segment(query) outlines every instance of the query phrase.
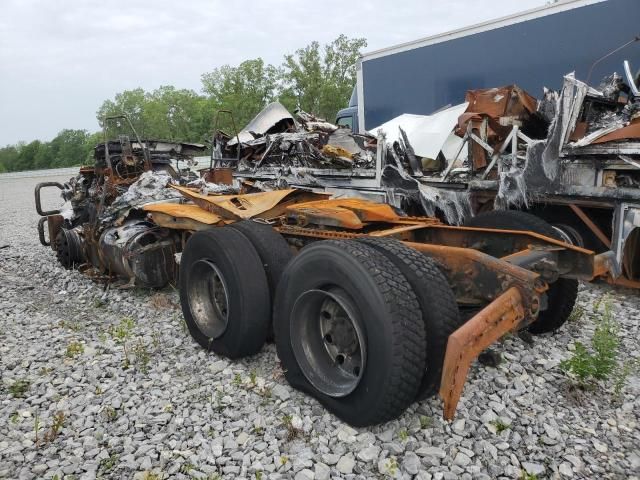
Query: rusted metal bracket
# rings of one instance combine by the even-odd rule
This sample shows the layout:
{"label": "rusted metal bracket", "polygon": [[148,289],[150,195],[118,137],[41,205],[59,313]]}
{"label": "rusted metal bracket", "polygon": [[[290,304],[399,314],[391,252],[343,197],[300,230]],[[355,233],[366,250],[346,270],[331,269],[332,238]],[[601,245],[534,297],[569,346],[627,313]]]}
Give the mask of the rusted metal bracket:
{"label": "rusted metal bracket", "polygon": [[[473,249],[409,242],[405,244],[437,260],[443,267],[443,272],[447,278],[459,303],[470,305],[485,305],[513,286],[517,286],[524,292],[531,292],[531,296],[538,292],[544,292],[548,287],[539,274],[501,260]],[[522,301],[529,306],[529,295]],[[536,310],[534,315],[529,317],[532,322],[535,318]]]}
{"label": "rusted metal bracket", "polygon": [[569,206],[571,209],[596,236],[607,248],[611,249],[611,241],[602,231],[588,216],[580,207],[574,204],[570,204]]}
{"label": "rusted metal bracket", "polygon": [[522,303],[522,297],[517,287],[511,287],[452,334],[449,338],[445,355],[441,384],[439,393],[444,403],[443,417],[449,421],[454,417],[457,405],[461,396],[470,366],[474,359],[484,350],[507,332],[514,330],[525,317],[525,310]]}
{"label": "rusted metal bracket", "polygon": [[41,182],[36,185],[35,190],[35,202],[36,210],[38,214],[44,217],[51,215],[59,214],[60,210],[59,209],[47,211],[42,211],[41,198],[41,188],[54,187],[64,191],[64,186],[58,182]]}

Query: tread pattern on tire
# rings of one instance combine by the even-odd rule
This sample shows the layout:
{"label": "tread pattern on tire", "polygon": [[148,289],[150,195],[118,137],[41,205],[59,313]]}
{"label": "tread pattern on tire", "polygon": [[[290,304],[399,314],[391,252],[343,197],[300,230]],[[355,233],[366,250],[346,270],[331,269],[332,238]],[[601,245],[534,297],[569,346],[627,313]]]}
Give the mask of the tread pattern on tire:
{"label": "tread pattern on tire", "polygon": [[444,357],[449,337],[462,323],[454,294],[446,278],[435,261],[395,239],[387,238],[366,237],[357,240],[374,248],[381,252],[401,270],[411,285],[421,305],[422,316],[425,328],[427,347],[426,353],[427,357],[425,372],[417,398],[421,400],[436,394],[440,386]]}
{"label": "tread pattern on tire", "polygon": [[390,321],[394,324],[393,330],[399,334],[394,336],[394,353],[395,359],[390,384],[383,402],[383,407],[378,413],[379,418],[375,423],[383,423],[397,417],[413,402],[419,389],[426,359],[425,354],[425,332],[417,299],[410,285],[398,269],[385,257],[372,248],[352,241],[330,240],[332,244],[344,249],[360,261],[361,265],[365,267],[375,281],[386,303],[390,308]]}
{"label": "tread pattern on tire", "polygon": [[[578,288],[578,280],[561,278],[551,285],[547,293],[548,299],[548,308],[540,313],[537,320],[527,328],[531,333],[538,334],[552,332],[561,327],[569,317],[577,300]],[[496,210],[480,214],[465,222],[465,226],[491,228],[507,228],[517,230],[529,230],[553,238],[561,240],[560,236],[549,223],[539,217],[525,212],[509,210]]]}
{"label": "tread pattern on tire", "polygon": [[231,224],[230,227],[240,231],[252,244],[261,258],[269,284],[270,293],[273,299],[279,281],[286,266],[293,256],[293,253],[285,239],[269,225],[249,220],[246,220]]}
{"label": "tread pattern on tire", "polygon": [[[192,336],[203,348],[231,358],[239,358],[257,353],[265,342],[271,314],[271,304],[266,276],[262,268],[259,256],[247,238],[236,230],[225,227],[219,227],[214,229],[200,231],[193,234],[188,241],[181,258],[181,272],[179,281],[180,300],[186,323]],[[189,267],[202,256],[214,255],[208,252],[212,246],[222,254],[231,259],[230,252],[235,251],[238,257],[228,261],[232,264],[233,276],[236,281],[236,288],[229,288],[229,296],[239,297],[238,304],[242,311],[236,320],[240,322],[230,328],[218,339],[209,339],[202,333],[192,317],[187,294],[187,285],[189,281]],[[231,277],[225,277],[226,282],[231,282]],[[242,288],[238,288],[238,283],[242,283]],[[233,302],[230,297],[228,302]]]}
{"label": "tread pattern on tire", "polygon": [[[383,394],[377,399],[375,408],[358,411],[358,418],[349,420],[354,425],[363,426],[386,422],[397,417],[414,401],[420,386],[425,363],[425,331],[417,299],[409,283],[402,273],[383,255],[371,247],[352,240],[327,240],[308,245],[290,264],[291,268],[309,249],[333,247],[343,254],[346,253],[356,260],[368,273],[389,310],[388,320],[393,334],[391,340],[392,361]],[[298,377],[291,377],[293,386],[314,394],[319,400],[327,405],[336,400],[317,394],[307,381]],[[276,343],[280,347],[283,338],[280,334],[280,330],[288,319],[276,318]],[[278,302],[287,286],[287,271],[276,295],[276,311],[279,310]]]}

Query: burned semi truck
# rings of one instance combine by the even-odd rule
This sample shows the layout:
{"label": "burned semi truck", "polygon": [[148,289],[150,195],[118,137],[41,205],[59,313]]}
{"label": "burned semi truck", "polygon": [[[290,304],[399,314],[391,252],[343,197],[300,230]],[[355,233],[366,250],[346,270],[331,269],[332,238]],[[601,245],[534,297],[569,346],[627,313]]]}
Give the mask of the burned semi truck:
{"label": "burned semi truck", "polygon": [[[552,180],[539,172],[517,179],[527,194],[508,206],[530,212],[550,222],[564,239],[600,251],[612,248],[620,261],[623,274],[617,283],[640,288],[640,247],[637,230],[639,213],[637,145],[632,136],[622,138],[602,137],[577,143],[584,135],[587,124],[590,133],[604,126],[614,129],[622,124],[614,119],[625,107],[629,90],[616,97],[618,77],[630,87],[636,71],[624,72],[624,61],[629,60],[632,67],[640,68],[640,3],[635,0],[562,0],[549,5],[499,19],[368,53],[362,56],[358,64],[357,84],[348,106],[337,114],[336,125],[352,127],[354,133],[372,132],[387,124],[387,135],[398,139],[398,125],[405,124],[405,130],[420,127],[419,119],[463,103],[468,92],[484,103],[474,108],[492,107],[482,114],[507,123],[510,106],[503,100],[490,106],[491,88],[500,88],[497,96],[525,91],[534,97],[526,107],[536,116],[536,99],[544,100],[548,91],[567,92],[573,87],[580,97],[571,107],[580,118],[564,125],[573,128],[553,152],[555,166]],[[509,177],[503,167],[494,163],[489,172],[481,159],[463,174],[461,162],[451,162],[457,151],[447,143],[441,155],[437,143],[443,140],[433,133],[433,121],[417,143],[435,139],[436,146],[422,153],[433,158],[425,165],[426,175],[409,173],[423,185],[460,193],[462,189],[470,194],[472,213],[478,213],[494,207],[496,196],[504,192],[505,182],[498,181],[497,176]],[[523,134],[536,141],[547,137],[533,128],[530,115],[528,128],[520,129],[517,141],[522,156]],[[482,154],[483,147],[471,137],[470,145],[476,155],[492,157],[489,150]],[[505,135],[499,135],[490,146],[495,150],[504,147]],[[484,133],[488,130],[481,122],[471,122],[474,133]],[[446,161],[456,164],[447,172],[446,166],[433,175],[433,169]],[[547,119],[546,128],[553,120],[553,112],[547,108],[542,114]],[[470,158],[466,144],[458,158]],[[608,113],[611,123],[605,118],[594,119],[599,113]],[[564,77],[571,72],[573,76],[570,87]],[[546,149],[547,167],[553,151]],[[489,130],[505,130],[504,126],[495,125]]]}
{"label": "burned semi truck", "polygon": [[[429,115],[393,118],[369,132],[354,133],[303,111],[289,112],[279,103],[270,104],[239,132],[214,132],[209,166],[195,179],[189,171],[172,173],[153,165],[153,150],[147,141],[120,139],[115,149],[109,141],[97,147],[93,166],[83,167],[77,177],[58,187],[68,202],[62,211],[44,211],[36,188],[41,242],[53,249],[64,267],[83,269],[99,280],[122,286],[160,287],[172,282],[179,286],[181,309],[192,337],[205,349],[234,359],[256,353],[272,337],[288,383],[314,397],[338,417],[358,427],[395,419],[413,402],[440,393],[446,418],[453,418],[472,360],[505,333],[525,329],[534,334],[556,331],[568,319],[576,300],[579,281],[637,271],[633,262],[627,271],[624,256],[640,225],[637,191],[637,85],[628,73],[624,80],[615,75],[596,90],[568,74],[560,91],[549,91],[538,102],[517,86],[469,92],[465,102]],[[528,204],[538,191],[531,185],[530,176],[547,189],[575,187],[581,163],[608,171],[612,159],[598,156],[598,149],[615,148],[617,170],[605,177],[630,195],[628,209],[621,221],[627,234],[618,249],[594,251],[559,227],[528,213],[504,208]],[[170,157],[201,146],[158,144]]]}
{"label": "burned semi truck", "polygon": [[271,104],[239,133],[215,132],[210,163],[195,180],[189,171],[168,172],[167,164],[153,160],[189,154],[203,146],[123,139],[97,145],[93,165],[81,168],[79,175],[59,187],[67,203],[61,211],[43,211],[39,194],[46,184],[36,186],[36,205],[42,217],[39,226],[41,241],[55,251],[63,267],[80,269],[113,287],[158,287],[177,283],[184,319],[194,340],[209,351],[235,359],[254,354],[272,337],[288,383],[316,398],[338,417],[358,427],[393,420],[415,401],[440,394],[446,419],[453,418],[471,363],[485,349],[506,333],[525,329],[535,335],[555,331],[569,318],[577,297],[578,281],[618,274],[618,263],[612,251],[600,253],[563,241],[550,224],[530,214],[511,210],[486,212],[473,217],[465,226],[447,225],[434,214],[444,212],[452,219],[468,208],[454,193],[422,185],[415,177],[423,162],[420,144],[411,140],[411,133],[399,128],[399,138],[354,134],[304,112],[289,113],[280,104]]}
{"label": "burned semi truck", "polygon": [[[578,279],[589,280],[616,269],[612,252],[598,253],[557,240],[550,225],[523,212],[494,212],[476,217],[487,223],[484,227],[448,226],[435,217],[409,215],[397,207],[360,198],[346,198],[313,188],[283,188],[299,174],[311,182],[311,167],[345,173],[353,163],[368,169],[371,162],[392,161],[401,151],[367,136],[354,136],[302,112],[284,119],[278,105],[267,108],[267,119],[279,118],[274,127],[259,117],[250,128],[230,138],[219,132],[213,150],[233,155],[212,158],[213,166],[192,182],[153,167],[153,150],[136,156],[137,147],[147,148],[147,141],[137,140],[130,151],[127,140],[116,149],[110,141],[97,147],[94,165],[82,168],[78,176],[60,187],[68,203],[63,211],[43,211],[39,196],[43,184],[36,187],[41,240],[56,252],[63,267],[81,269],[113,287],[158,287],[177,282],[183,314],[192,337],[205,349],[234,359],[257,353],[270,336],[274,341],[288,383],[316,398],[331,412],[356,427],[391,421],[415,401],[440,393],[446,418],[453,418],[471,363],[485,349],[507,332],[526,329],[535,334],[554,331],[566,321],[576,300]],[[261,167],[282,170],[277,178],[260,180],[240,177],[249,161],[261,162]],[[260,136],[258,129],[293,130]],[[174,143],[171,154],[194,146]],[[231,184],[209,182],[213,178],[233,178]]]}

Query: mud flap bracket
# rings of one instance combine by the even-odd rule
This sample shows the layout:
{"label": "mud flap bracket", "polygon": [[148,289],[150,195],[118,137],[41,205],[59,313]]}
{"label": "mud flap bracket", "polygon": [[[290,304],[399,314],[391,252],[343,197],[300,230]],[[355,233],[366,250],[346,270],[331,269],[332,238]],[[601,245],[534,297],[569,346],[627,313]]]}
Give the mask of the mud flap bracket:
{"label": "mud flap bracket", "polygon": [[525,318],[525,309],[522,302],[522,295],[517,287],[511,287],[483,309],[453,333],[449,336],[445,357],[441,385],[439,393],[444,403],[444,418],[448,420],[453,419],[471,363],[480,353],[506,333],[515,329]]}

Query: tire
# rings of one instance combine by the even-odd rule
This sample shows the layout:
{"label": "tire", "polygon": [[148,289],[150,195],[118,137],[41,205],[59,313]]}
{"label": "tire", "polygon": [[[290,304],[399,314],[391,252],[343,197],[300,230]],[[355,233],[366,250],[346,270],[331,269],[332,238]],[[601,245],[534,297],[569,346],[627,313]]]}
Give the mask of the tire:
{"label": "tire", "polygon": [[230,227],[237,230],[243,234],[251,243],[260,257],[267,279],[269,285],[269,289],[272,299],[275,295],[276,289],[285,268],[288,263],[293,257],[293,252],[284,238],[269,225],[249,220],[246,220],[231,224]]}
{"label": "tire", "polygon": [[[548,286],[547,299],[548,306],[546,310],[540,312],[537,320],[527,328],[533,334],[539,334],[553,332],[562,326],[568,319],[574,307],[577,298],[578,288],[578,280],[561,278]],[[530,231],[561,240],[559,235],[552,226],[545,221],[533,215],[524,212],[507,210],[503,211],[497,210],[480,214],[466,221],[464,225],[470,227],[505,229]]]}
{"label": "tire", "polygon": [[[194,233],[187,242],[181,258],[179,286],[181,306],[187,326],[193,338],[204,348],[230,358],[239,358],[257,353],[265,342],[271,316],[271,304],[267,279],[259,255],[246,237],[235,229],[221,227]],[[213,290],[220,296],[212,295]]]}
{"label": "tire", "polygon": [[[419,305],[408,281],[390,260],[371,247],[352,240],[340,241],[329,240],[317,242],[305,247],[288,265],[277,289],[274,312],[274,323],[277,352],[285,371],[285,377],[292,386],[313,396],[340,419],[354,426],[367,426],[388,421],[400,415],[415,399],[420,387],[425,365],[426,338]],[[344,376],[337,365],[356,365],[347,358],[344,363],[330,358],[329,347],[349,339],[343,329],[332,341],[322,331],[324,300],[333,295],[348,306],[343,312],[350,312],[357,349],[351,349],[354,356],[361,352],[361,368],[357,367]],[[321,333],[315,336],[308,333],[316,331]]]}
{"label": "tire", "polygon": [[585,248],[585,241],[580,232],[576,229],[570,225],[566,224],[558,223],[551,224],[552,228],[557,232],[558,238],[565,242],[578,247]]}
{"label": "tire", "polygon": [[401,272],[407,279],[417,297],[421,310],[426,336],[426,367],[418,394],[416,399],[421,400],[434,395],[438,392],[441,382],[443,363],[449,336],[460,327],[462,323],[455,296],[446,278],[434,260],[409,247],[394,239],[369,237],[357,240],[372,247],[387,257]]}
{"label": "tire", "polygon": [[[284,238],[269,225],[260,223],[250,220],[246,220],[228,225],[237,230],[244,235],[252,244],[259,256],[266,274],[271,300],[275,297],[276,289],[284,270],[286,266],[293,256],[293,252]],[[267,335],[267,341],[272,342],[274,339],[273,322],[270,320]]]}
{"label": "tire", "polygon": [[567,207],[560,207],[556,205],[550,205],[534,209],[530,213],[542,219],[560,231],[558,237],[564,241],[571,240],[567,243],[598,252],[603,250],[604,246],[602,243],[584,223],[581,219]]}

